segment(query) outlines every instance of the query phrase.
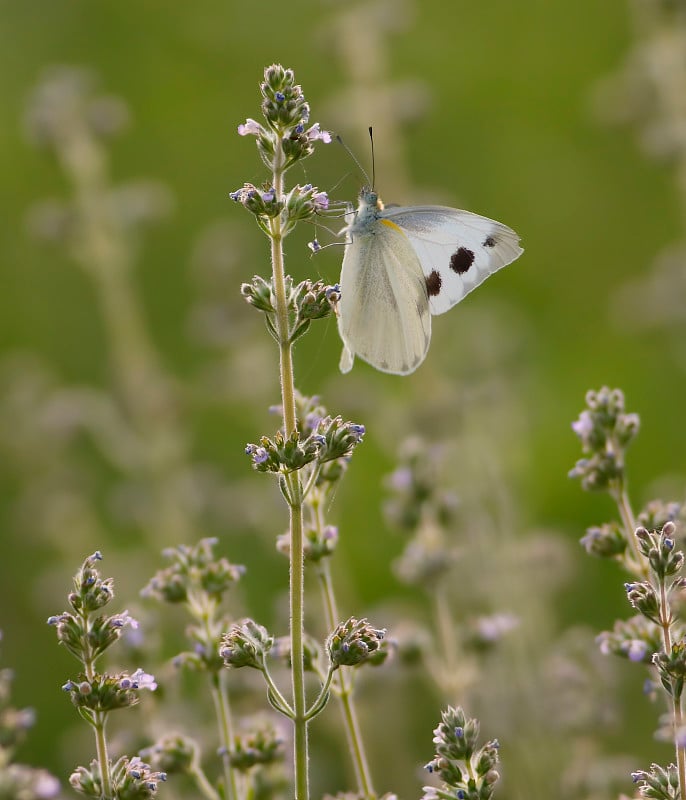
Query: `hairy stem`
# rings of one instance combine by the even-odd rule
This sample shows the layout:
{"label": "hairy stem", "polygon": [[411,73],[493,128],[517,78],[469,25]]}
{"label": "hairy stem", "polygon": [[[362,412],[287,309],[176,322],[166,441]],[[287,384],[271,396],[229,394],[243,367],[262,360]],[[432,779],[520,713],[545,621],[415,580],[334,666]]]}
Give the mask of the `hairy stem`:
{"label": "hairy stem", "polygon": [[225,683],[224,672],[211,675],[211,692],[216,714],[222,751],[222,759],[225,788],[225,800],[241,800],[237,781],[236,772],[231,765],[230,760],[231,749],[233,745],[233,728],[228,696]]}
{"label": "hairy stem", "polygon": [[[366,798],[375,798],[376,794],[374,790],[372,780],[353,697],[353,685],[352,676],[347,675],[348,670],[339,669],[334,679],[338,689],[337,693],[340,699],[346,735],[356,777],[359,793]],[[321,562],[318,574],[323,601],[326,622],[328,630],[334,630],[339,619],[328,561]]]}
{"label": "hairy stem", "polygon": [[[304,566],[303,543],[303,497],[300,479],[295,472],[286,476],[290,500],[290,569],[289,592],[291,659],[291,673],[293,700],[295,800],[309,800],[308,749],[304,663]],[[273,283],[280,356],[280,377],[284,427],[284,433],[287,439],[296,429],[296,416],[293,362],[283,254],[283,235],[281,219],[277,217],[271,220],[270,233]],[[273,186],[277,197],[283,197],[284,187],[282,160],[284,155],[278,149],[274,159]]]}

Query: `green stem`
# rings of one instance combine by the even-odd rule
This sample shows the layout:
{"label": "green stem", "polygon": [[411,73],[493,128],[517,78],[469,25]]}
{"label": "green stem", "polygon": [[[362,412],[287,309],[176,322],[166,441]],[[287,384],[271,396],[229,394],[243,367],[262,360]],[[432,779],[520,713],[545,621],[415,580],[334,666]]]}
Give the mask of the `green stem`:
{"label": "green stem", "polygon": [[190,766],[188,773],[196,785],[200,793],[209,800],[222,800],[219,794],[211,783],[198,763],[193,762]]}
{"label": "green stem", "polygon": [[433,593],[437,632],[443,657],[439,672],[441,677],[442,689],[449,698],[455,697],[463,686],[458,670],[458,646],[455,631],[455,624],[452,614],[444,583],[440,580]]}
{"label": "green stem", "polygon": [[95,734],[97,756],[99,765],[102,789],[102,796],[103,800],[112,800],[113,794],[110,771],[110,766],[105,732],[106,714],[99,712],[95,712],[93,725]]}
{"label": "green stem", "polygon": [[276,708],[285,716],[291,719],[294,717],[294,712],[274,681],[265,663],[263,671],[263,674],[269,690],[272,696],[272,705]]}
{"label": "green stem", "polygon": [[[368,798],[376,798],[372,780],[353,696],[353,684],[352,677],[347,677],[347,670],[338,670],[336,676],[337,693],[340,700],[347,740],[354,768],[359,793]],[[318,573],[322,594],[327,628],[333,631],[339,619],[328,561],[322,561]],[[321,524],[320,514],[317,514],[318,524]]]}
{"label": "green stem", "polygon": [[[94,730],[97,757],[101,779],[102,795],[102,800],[112,800],[113,794],[110,766],[105,729],[107,718],[107,713],[100,711],[94,711],[92,717],[92,726]],[[89,681],[93,681],[95,674],[95,660],[92,655],[92,651],[87,636],[84,642],[84,652],[83,661],[85,675]],[[85,630],[90,632],[91,624],[88,613],[84,612],[81,616]]]}
{"label": "green stem", "polygon": [[[684,797],[684,791],[686,787],[686,753],[684,749],[676,740],[676,735],[683,725],[683,714],[681,694],[677,695],[672,691],[673,715],[673,729],[675,737],[676,760],[680,787],[680,797]],[[659,580],[660,606],[660,617],[663,639],[664,652],[669,656],[672,650],[671,623],[672,615],[664,580]]]}
{"label": "green stem", "polygon": [[[304,562],[303,501],[302,488],[297,474],[287,475],[290,513],[290,570],[289,591],[292,689],[293,694],[294,762],[295,800],[309,800],[308,743],[304,665]],[[271,220],[270,230],[271,252],[276,323],[280,354],[280,377],[284,427],[284,433],[287,439],[296,429],[296,413],[292,350],[283,256],[283,232],[281,219],[277,217]],[[276,196],[280,198],[284,196],[283,155],[278,148],[274,160],[273,183]]]}
{"label": "green stem", "polygon": [[225,800],[239,800],[240,796],[237,781],[236,772],[231,765],[230,758],[234,738],[232,721],[224,672],[211,674],[211,692],[216,714],[222,751],[222,759],[225,788]]}
{"label": "green stem", "polygon": [[648,578],[649,573],[648,564],[644,556],[641,554],[635,532],[636,532],[637,524],[629,499],[625,483],[623,479],[619,479],[612,492],[612,494],[617,504],[620,516],[631,551],[632,559],[635,564],[638,574],[645,579]]}
{"label": "green stem", "polygon": [[298,501],[291,505],[291,556],[290,589],[291,643],[291,662],[293,693],[294,757],[296,800],[308,800],[309,796],[307,711],[306,705],[304,665],[304,568],[303,545],[303,516],[302,501],[298,496]]}

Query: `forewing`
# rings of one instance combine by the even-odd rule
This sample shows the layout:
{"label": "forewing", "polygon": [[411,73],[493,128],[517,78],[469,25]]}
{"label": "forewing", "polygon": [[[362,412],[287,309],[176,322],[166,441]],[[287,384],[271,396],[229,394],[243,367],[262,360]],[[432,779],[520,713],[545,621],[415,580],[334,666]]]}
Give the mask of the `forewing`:
{"label": "forewing", "polygon": [[384,211],[384,218],[398,225],[407,235],[417,255],[426,281],[431,314],[440,314],[450,309],[493,273],[515,260],[523,251],[519,244],[519,237],[513,230],[499,222],[470,212],[439,206],[392,207]]}
{"label": "forewing", "polygon": [[352,356],[356,355],[382,371],[397,374],[408,374],[414,371],[425,358],[430,340],[430,314],[425,280],[419,260],[409,239],[398,229],[379,221],[371,227],[369,232],[357,233],[346,246],[341,275],[341,298],[339,306],[339,332],[349,353],[345,353],[340,367],[346,371],[352,366]]}

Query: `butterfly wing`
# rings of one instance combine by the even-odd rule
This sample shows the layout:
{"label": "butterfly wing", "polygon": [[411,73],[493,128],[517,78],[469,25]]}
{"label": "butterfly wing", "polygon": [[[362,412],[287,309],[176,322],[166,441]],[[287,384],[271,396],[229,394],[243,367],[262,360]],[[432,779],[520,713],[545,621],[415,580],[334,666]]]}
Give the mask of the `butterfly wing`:
{"label": "butterfly wing", "polygon": [[341,362],[341,370],[347,372],[352,366],[354,355],[358,356],[379,370],[395,374],[410,374],[424,360],[429,346],[431,322],[426,284],[419,259],[410,240],[400,229],[381,220],[376,220],[363,232],[354,232],[346,246],[341,275],[341,294],[338,323],[340,334],[345,346]]}
{"label": "butterfly wing", "polygon": [[519,244],[519,237],[513,230],[499,222],[466,211],[439,206],[390,207],[383,212],[383,218],[399,226],[406,234],[416,253],[426,280],[430,310],[433,315],[444,313],[461,300],[489,276],[516,259],[523,251]]}

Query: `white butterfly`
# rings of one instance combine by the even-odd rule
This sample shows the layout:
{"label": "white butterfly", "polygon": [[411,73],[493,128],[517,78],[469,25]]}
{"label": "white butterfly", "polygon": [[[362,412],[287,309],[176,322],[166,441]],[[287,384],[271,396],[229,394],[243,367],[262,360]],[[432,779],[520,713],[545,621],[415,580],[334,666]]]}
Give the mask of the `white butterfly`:
{"label": "white butterfly", "polygon": [[362,189],[356,211],[351,206],[346,214],[346,248],[342,266],[338,326],[344,345],[340,366],[341,372],[349,372],[356,355],[381,371],[402,375],[413,373],[426,357],[431,335],[431,315],[444,313],[493,273],[518,258],[522,252],[517,233],[501,223],[466,211],[438,206],[385,207],[374,190]]}

